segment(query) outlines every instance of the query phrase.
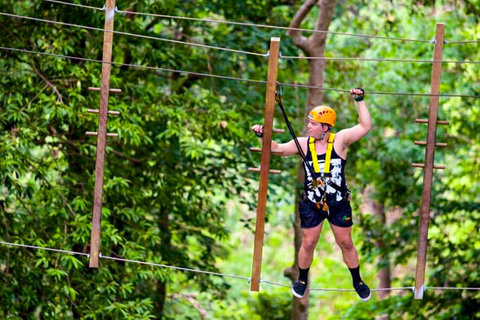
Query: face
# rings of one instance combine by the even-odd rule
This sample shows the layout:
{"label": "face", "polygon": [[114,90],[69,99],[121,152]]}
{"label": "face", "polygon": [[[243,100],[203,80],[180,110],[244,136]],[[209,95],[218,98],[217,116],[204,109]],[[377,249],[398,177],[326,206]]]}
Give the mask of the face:
{"label": "face", "polygon": [[328,131],[328,126],[310,119],[307,125],[307,127],[308,135],[315,138],[316,139],[320,139],[323,133],[324,132]]}

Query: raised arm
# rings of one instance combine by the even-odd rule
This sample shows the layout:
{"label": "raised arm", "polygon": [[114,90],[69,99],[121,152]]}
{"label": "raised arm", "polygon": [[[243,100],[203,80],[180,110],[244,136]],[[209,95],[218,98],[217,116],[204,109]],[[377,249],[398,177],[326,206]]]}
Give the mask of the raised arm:
{"label": "raised arm", "polygon": [[[295,140],[290,140],[289,142],[285,143],[278,143],[272,140],[271,147],[271,149],[277,149],[283,151],[283,153],[279,155],[284,156],[289,156],[294,155],[298,153],[298,150],[294,141]],[[251,128],[259,137],[260,144],[262,142],[263,137],[261,137],[263,134],[263,125],[255,125]],[[307,146],[306,139],[308,138],[303,137],[299,137],[298,140],[305,154],[306,150],[306,144]]]}
{"label": "raised arm", "polygon": [[357,141],[367,134],[372,128],[371,119],[369,112],[365,103],[363,99],[364,95],[363,89],[356,88],[350,90],[351,95],[355,98],[357,104],[359,116],[359,124],[347,129],[341,130],[338,134],[342,136],[343,143],[346,146]]}

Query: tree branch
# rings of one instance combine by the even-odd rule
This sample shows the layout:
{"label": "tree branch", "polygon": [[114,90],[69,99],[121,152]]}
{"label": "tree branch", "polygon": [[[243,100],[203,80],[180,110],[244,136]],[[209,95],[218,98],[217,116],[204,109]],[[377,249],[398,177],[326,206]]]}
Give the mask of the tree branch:
{"label": "tree branch", "polygon": [[[336,5],[336,0],[320,0],[319,5],[320,9],[319,18],[317,19],[316,30],[324,31],[328,31],[328,29],[331,23],[333,16],[334,9]],[[316,46],[322,46],[326,41],[327,33],[314,33],[311,38],[312,44]]]}
{"label": "tree branch", "polygon": [[40,73],[40,71],[36,68],[34,64],[32,64],[32,67],[37,75],[41,77],[45,82],[48,86],[49,86],[54,90],[58,97],[58,100],[56,101],[60,101],[63,105],[63,99],[60,93],[56,87],[44,76]]}
{"label": "tree branch", "polygon": [[[291,28],[299,28],[302,22],[307,15],[316,4],[318,0],[306,0],[304,4],[300,8],[295,15],[290,25]],[[291,37],[294,43],[306,53],[308,54],[310,51],[310,42],[308,38],[301,35],[300,31],[292,30],[287,31],[287,35]]]}
{"label": "tree branch", "polygon": [[206,318],[208,316],[208,312],[203,308],[199,301],[195,299],[196,295],[197,294],[189,293],[184,294],[178,293],[176,293],[169,296],[173,299],[184,298],[190,302],[200,314],[202,318]]}

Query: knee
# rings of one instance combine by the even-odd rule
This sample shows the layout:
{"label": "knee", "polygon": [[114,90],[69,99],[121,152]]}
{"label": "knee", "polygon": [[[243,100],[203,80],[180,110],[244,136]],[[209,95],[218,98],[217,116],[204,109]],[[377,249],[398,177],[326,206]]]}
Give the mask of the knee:
{"label": "knee", "polygon": [[354,245],[352,239],[343,239],[337,242],[339,246],[342,250],[349,251],[353,249],[354,249]]}
{"label": "knee", "polygon": [[309,252],[314,251],[314,250],[316,246],[317,242],[313,240],[304,238],[302,242],[302,245],[303,249]]}

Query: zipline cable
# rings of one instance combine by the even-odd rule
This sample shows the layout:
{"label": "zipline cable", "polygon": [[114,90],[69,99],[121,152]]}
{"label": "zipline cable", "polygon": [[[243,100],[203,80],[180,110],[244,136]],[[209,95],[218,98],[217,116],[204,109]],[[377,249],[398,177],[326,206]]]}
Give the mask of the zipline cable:
{"label": "zipline cable", "polygon": [[[267,82],[263,80],[256,80],[210,74],[179,70],[147,66],[110,62],[104,62],[100,60],[90,59],[86,58],[54,54],[32,51],[24,49],[18,49],[0,46],[0,49],[4,50],[50,56],[64,59],[68,59],[100,63],[106,63],[120,67],[125,66],[134,68],[154,70],[158,71],[179,73],[224,79],[238,81],[255,83],[260,84],[266,84]],[[431,96],[448,97],[480,98],[480,96],[453,94],[441,94],[433,95],[429,94],[413,93],[378,92],[373,90],[369,95],[389,95],[394,96],[398,95],[403,96],[423,96],[427,97]],[[284,83],[279,83],[280,85],[303,88],[316,89],[324,91],[342,92],[349,93],[349,90],[331,88],[298,84]]]}
{"label": "zipline cable", "polygon": [[35,246],[31,245],[20,244],[16,243],[12,243],[0,241],[0,244],[2,244],[10,246],[15,246],[27,248],[42,250],[51,251],[62,253],[65,253],[75,255],[81,255],[89,257],[89,254],[80,252],[69,251],[65,250],[56,249],[52,248]]}
{"label": "zipline cable", "polygon": [[90,6],[79,4],[67,2],[55,0],[43,0],[41,1],[56,3],[56,4],[60,4],[72,6],[85,8],[97,10],[101,11],[105,10],[103,8]]}
{"label": "zipline cable", "polygon": [[[217,276],[233,278],[242,280],[251,281],[250,277],[239,276],[195,269],[179,267],[162,264],[141,261],[100,255],[99,253],[99,258],[132,263],[172,269],[181,271],[185,271],[205,274]],[[89,254],[85,253],[63,250],[58,249],[13,243],[0,241],[0,244],[8,246],[13,246],[40,250],[44,250],[62,253],[85,256],[89,257]],[[470,287],[426,287],[426,289],[443,290],[465,290],[478,291],[480,288]],[[311,288],[310,291],[323,291],[346,292],[355,292],[355,289],[331,288]],[[385,288],[371,289],[371,291],[382,291],[405,290],[413,290],[414,287],[396,287],[392,288]],[[261,279],[259,282],[281,287],[290,288],[293,286],[273,282]]]}
{"label": "zipline cable", "polygon": [[202,73],[187,71],[155,67],[147,66],[131,64],[120,63],[110,62],[100,60],[78,57],[47,53],[33,51],[22,49],[18,49],[0,46],[0,49],[5,50],[18,52],[35,54],[54,57],[65,59],[79,60],[82,61],[98,63],[107,63],[119,67],[129,67],[142,69],[146,69],[158,71],[180,73],[184,74],[201,76],[208,77],[218,78],[230,80],[266,84],[268,81],[246,79],[242,78],[226,76],[214,75],[215,74]]}
{"label": "zipline cable", "polygon": [[[30,20],[47,23],[98,31],[106,32],[110,32],[117,34],[141,38],[190,46],[200,47],[217,50],[249,55],[267,57],[269,53],[265,54],[222,47],[206,45],[197,43],[189,42],[144,35],[119,31],[114,31],[88,26],[68,23],[38,18],[16,15],[0,12],[0,15],[16,18]],[[284,56],[280,55],[280,59],[284,59],[289,60],[293,59],[304,60],[314,60],[337,61],[351,61],[349,60],[359,61],[390,62],[426,63],[433,63],[437,62],[446,63],[471,64],[480,64],[480,61],[466,61],[444,60],[439,61],[435,60],[409,59],[370,58],[344,57],[315,57],[293,56]],[[58,2],[53,0],[47,0],[51,1]]]}
{"label": "zipline cable", "polygon": [[284,59],[313,60],[338,61],[351,61],[349,60],[358,61],[362,61],[385,62],[397,62],[420,63],[448,63],[469,64],[480,64],[480,61],[472,61],[464,60],[466,61],[446,60],[438,60],[416,59],[407,59],[373,58],[347,57],[314,57],[292,56],[282,56],[279,58]]}
{"label": "zipline cable", "polygon": [[[445,97],[455,97],[476,98],[480,98],[480,96],[467,95],[455,94],[437,94],[415,93],[409,93],[391,92],[369,91],[368,94],[371,95],[381,95],[404,96],[419,96],[428,97],[432,96]],[[329,88],[321,86],[314,86],[302,84],[280,83],[281,85],[293,87],[313,89],[319,89],[325,91],[342,92],[347,93],[351,92],[349,90],[341,89]]]}
{"label": "zipline cable", "polygon": [[[138,12],[123,10],[117,10],[118,13],[128,14],[148,16],[173,19],[205,22],[212,23],[217,23],[235,25],[255,27],[275,29],[279,30],[296,31],[316,33],[325,33],[337,35],[356,37],[380,39],[398,41],[412,42],[431,43],[431,40],[411,39],[392,37],[368,35],[345,33],[330,31],[325,31],[312,29],[296,28],[280,26],[260,24],[236,22],[227,20],[207,19],[178,16],[157,14]],[[103,8],[89,6],[66,2],[55,0],[42,0],[42,1],[87,8],[98,10],[103,10]],[[463,40],[461,41],[448,41],[447,44],[479,43],[480,40]]]}
{"label": "zipline cable", "polygon": [[[125,66],[134,68],[154,70],[158,71],[179,73],[224,79],[238,81],[255,83],[260,84],[266,84],[267,82],[263,80],[256,80],[210,74],[179,70],[155,67],[121,63],[109,62],[104,62],[100,60],[78,57],[47,53],[32,51],[24,49],[18,49],[0,46],[0,50],[5,50],[18,52],[35,54],[60,58],[100,63],[106,63],[120,67]],[[413,93],[378,92],[373,90],[369,95],[389,95],[394,96],[398,95],[403,96],[423,96],[427,97],[431,96],[448,97],[480,98],[480,96],[453,94],[441,94],[433,95],[429,94]],[[349,93],[349,90],[330,88],[318,86],[312,86],[299,84],[283,83],[278,82],[281,85],[293,87],[317,89],[324,91],[342,92]]]}
{"label": "zipline cable", "polygon": [[432,40],[411,39],[390,37],[359,34],[339,32],[310,29],[298,28],[279,26],[275,26],[262,24],[246,23],[229,21],[225,20],[209,19],[194,18],[178,16],[157,14],[143,13],[141,12],[127,11],[120,10],[117,12],[121,13],[139,15],[150,16],[164,18],[195,21],[214,23],[218,23],[243,26],[266,28],[280,30],[293,31],[297,31],[315,33],[328,34],[344,36],[386,40],[399,41],[411,42],[430,43]]}
{"label": "zipline cable", "polygon": [[243,54],[250,55],[266,57],[267,54],[251,52],[221,47],[207,45],[181,41],[170,39],[156,37],[137,34],[125,32],[109,30],[104,29],[100,28],[82,25],[67,23],[44,19],[25,16],[17,15],[6,13],[0,12],[0,15],[15,18],[47,23],[65,26],[78,28],[96,31],[109,32],[116,34],[129,36],[146,39],[172,43],[211,49],[230,52]]}

